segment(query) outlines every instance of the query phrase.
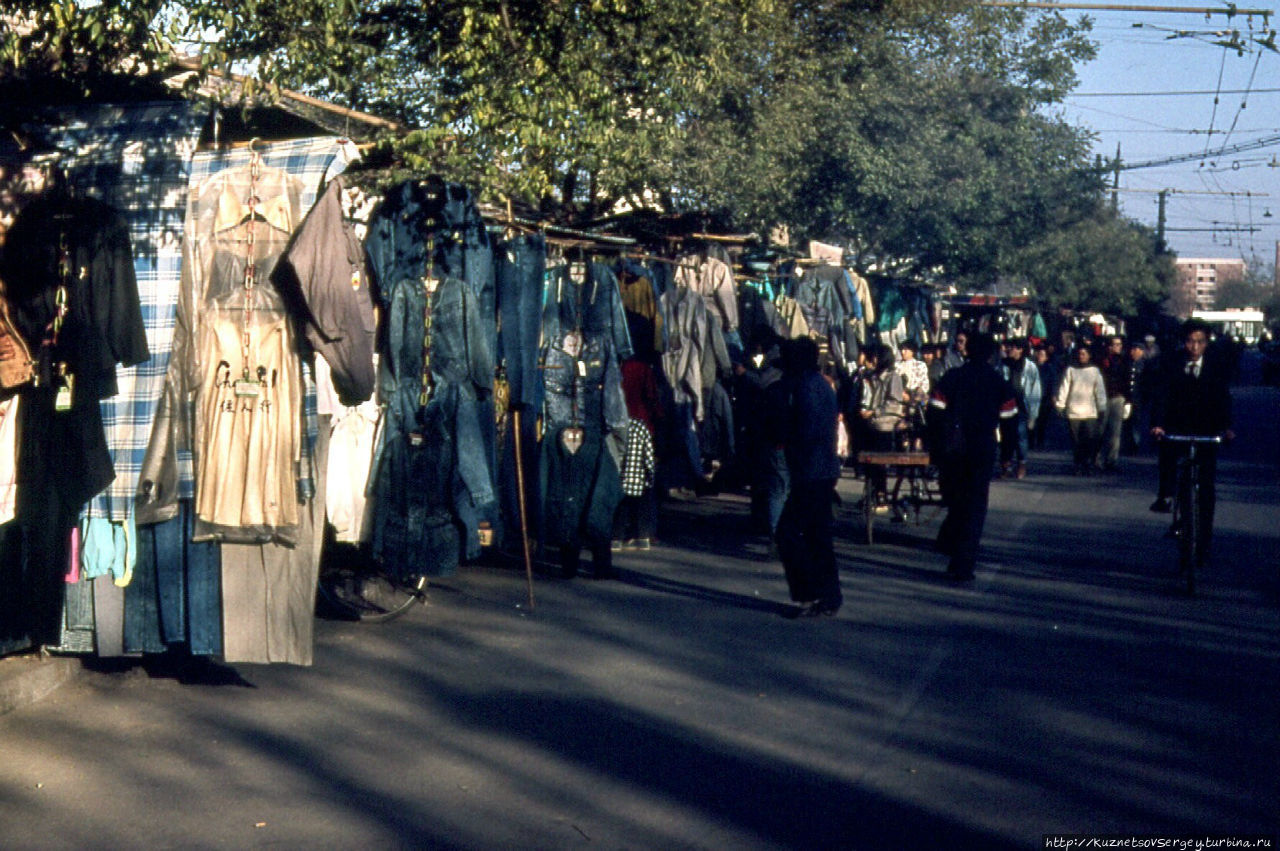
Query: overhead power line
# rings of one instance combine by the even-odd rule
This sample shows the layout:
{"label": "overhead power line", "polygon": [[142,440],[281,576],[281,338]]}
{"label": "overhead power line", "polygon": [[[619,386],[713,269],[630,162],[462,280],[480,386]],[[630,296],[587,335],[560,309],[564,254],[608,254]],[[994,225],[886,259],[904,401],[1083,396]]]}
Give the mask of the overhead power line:
{"label": "overhead power line", "polygon": [[1078,98],[1089,97],[1093,98],[1120,97],[1153,97],[1176,96],[1200,96],[1226,94],[1243,94],[1280,93],[1280,88],[1255,88],[1250,89],[1195,90],[1175,91],[1119,92],[1101,92],[1069,93],[1066,98]]}
{"label": "overhead power line", "polygon": [[1246,191],[1223,191],[1168,189],[1153,189],[1120,187],[1107,190],[1114,192],[1152,194],[1217,196],[1242,197],[1270,197],[1269,193]]}
{"label": "overhead power line", "polygon": [[1154,160],[1150,160],[1133,163],[1120,163],[1117,167],[1121,170],[1129,170],[1175,164],[1200,160],[1208,160],[1213,158],[1236,153],[1264,148],[1280,144],[1280,135],[1272,135],[1248,142],[1238,143],[1211,151],[1173,156]]}
{"label": "overhead power line", "polygon": [[1197,14],[1207,16],[1217,14],[1230,16],[1261,16],[1265,18],[1274,14],[1273,10],[1240,8],[1229,4],[1217,7],[1182,7],[1112,4],[1061,3],[1015,0],[987,0],[979,4],[983,6],[1002,8],[1023,8],[1083,11],[1102,11]]}

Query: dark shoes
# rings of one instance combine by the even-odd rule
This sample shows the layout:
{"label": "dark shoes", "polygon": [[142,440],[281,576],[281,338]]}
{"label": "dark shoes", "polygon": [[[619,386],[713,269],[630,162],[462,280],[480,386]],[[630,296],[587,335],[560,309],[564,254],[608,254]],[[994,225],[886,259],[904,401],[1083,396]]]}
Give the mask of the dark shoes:
{"label": "dark shoes", "polygon": [[1163,497],[1158,497],[1149,507],[1149,511],[1157,513],[1171,513],[1172,508],[1170,499]]}
{"label": "dark shoes", "polygon": [[818,600],[799,604],[790,616],[797,619],[836,615],[840,607],[840,603],[830,603],[822,600]]}

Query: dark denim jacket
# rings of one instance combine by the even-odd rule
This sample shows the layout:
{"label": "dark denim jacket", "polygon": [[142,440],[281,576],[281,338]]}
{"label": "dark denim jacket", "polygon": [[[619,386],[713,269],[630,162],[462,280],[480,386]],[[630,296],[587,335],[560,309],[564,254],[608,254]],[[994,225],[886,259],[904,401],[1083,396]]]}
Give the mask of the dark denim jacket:
{"label": "dark denim jacket", "polygon": [[[428,262],[435,277],[453,277],[462,280],[479,303],[482,316],[493,317],[496,311],[493,258],[490,238],[470,192],[465,186],[444,182],[436,176],[420,181],[406,181],[389,190],[369,225],[365,248],[377,284],[385,289],[402,279],[419,280],[427,276]],[[496,351],[496,326],[490,320],[484,330],[490,352]],[[435,250],[428,258],[428,244]],[[383,295],[384,305],[390,297]]]}
{"label": "dark denim jacket", "polygon": [[579,285],[571,279],[568,268],[564,266],[547,271],[547,291],[544,296],[543,331],[544,342],[563,338],[565,331],[580,330],[588,336],[606,336],[610,338],[615,356],[622,360],[634,354],[616,276],[606,264],[592,263],[589,267],[587,280]]}
{"label": "dark denim jacket", "polygon": [[[482,424],[476,406],[467,404],[491,393],[494,360],[482,330],[486,324],[464,282],[452,277],[441,281],[432,299],[431,312],[432,317],[430,363],[432,393],[428,408],[449,388],[456,399],[455,432],[458,446],[456,464],[472,506],[486,506],[495,500],[487,457],[483,451]],[[392,288],[387,321],[388,369],[383,375],[382,397],[388,404],[387,431],[405,434],[418,430],[427,418],[421,400],[427,290],[421,281],[405,281]]]}
{"label": "dark denim jacket", "polygon": [[621,381],[620,360],[633,353],[616,278],[604,264],[591,264],[589,279],[580,285],[570,280],[566,269],[554,270],[549,274],[544,313],[541,361],[545,381],[544,417],[548,431],[557,426],[587,426],[625,433],[628,417]]}
{"label": "dark denim jacket", "polygon": [[[450,572],[455,565],[456,533],[451,523],[431,521],[421,533],[407,533],[447,503],[465,532],[461,552],[469,559],[479,555],[477,525],[497,513],[492,472],[491,431],[484,415],[492,390],[495,336],[492,267],[488,238],[468,192],[436,181],[407,182],[390,192],[370,223],[365,248],[380,301],[386,313],[384,343],[386,358],[379,392],[388,406],[387,425],[374,462],[376,511],[387,515],[382,532],[375,531],[375,548],[384,561],[405,557],[421,572]],[[428,271],[442,279],[432,297],[430,363],[432,391],[428,404],[421,404]],[[424,479],[414,473],[433,463],[440,474]],[[421,552],[429,552],[432,565],[423,565]]]}
{"label": "dark denim jacket", "polygon": [[549,339],[544,347],[542,359],[545,385],[544,418],[547,429],[562,426],[588,426],[622,433],[626,429],[628,417],[621,381],[621,371],[611,338],[601,335],[583,335],[580,351],[577,356],[566,350],[564,338]]}

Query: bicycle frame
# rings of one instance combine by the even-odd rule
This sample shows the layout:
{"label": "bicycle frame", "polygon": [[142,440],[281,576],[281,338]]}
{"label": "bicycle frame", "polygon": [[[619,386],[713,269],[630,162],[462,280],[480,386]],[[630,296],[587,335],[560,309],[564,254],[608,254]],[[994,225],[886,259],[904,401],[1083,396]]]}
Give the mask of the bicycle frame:
{"label": "bicycle frame", "polygon": [[1194,594],[1195,590],[1197,559],[1205,531],[1202,527],[1200,488],[1200,459],[1197,450],[1202,447],[1221,444],[1222,436],[1177,435],[1167,434],[1162,438],[1173,444],[1181,444],[1187,447],[1186,455],[1178,459],[1173,513],[1170,527],[1178,545],[1179,571],[1186,581],[1188,594]]}

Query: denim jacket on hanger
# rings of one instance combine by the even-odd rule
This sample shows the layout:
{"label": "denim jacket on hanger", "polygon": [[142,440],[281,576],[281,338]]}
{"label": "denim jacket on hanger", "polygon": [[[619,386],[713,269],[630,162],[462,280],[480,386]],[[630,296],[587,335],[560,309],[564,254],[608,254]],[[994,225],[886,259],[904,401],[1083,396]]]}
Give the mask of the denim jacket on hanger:
{"label": "denim jacket on hanger", "polygon": [[548,431],[554,426],[601,424],[609,431],[625,432],[628,419],[621,381],[619,362],[633,353],[624,311],[615,275],[605,264],[592,263],[586,280],[580,284],[572,280],[567,267],[553,270],[548,275],[543,324],[542,362],[545,382],[544,415]]}

